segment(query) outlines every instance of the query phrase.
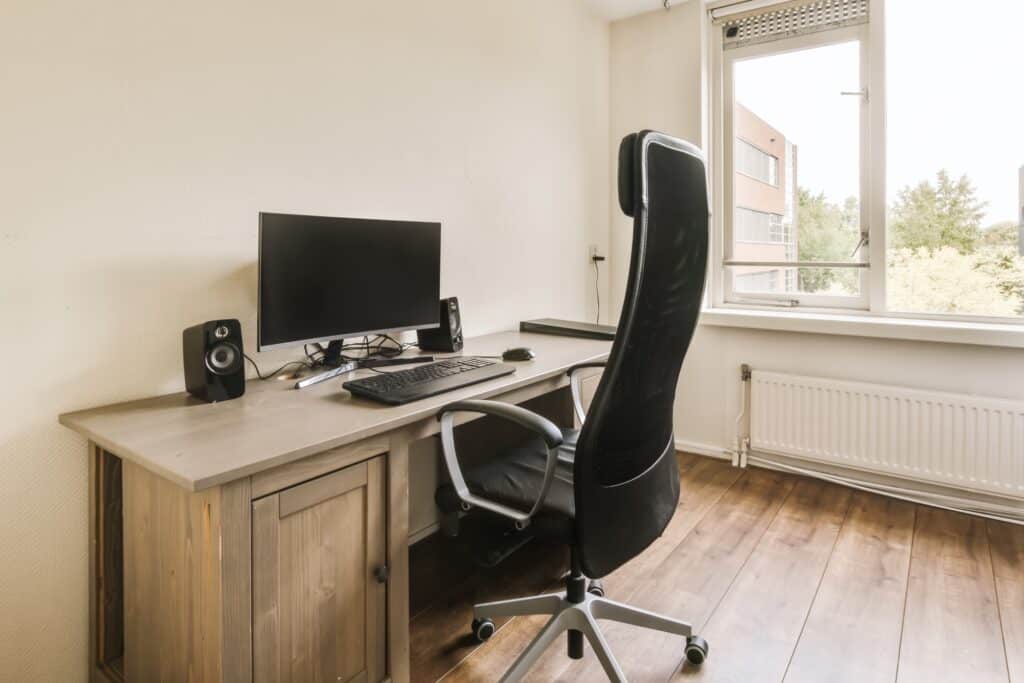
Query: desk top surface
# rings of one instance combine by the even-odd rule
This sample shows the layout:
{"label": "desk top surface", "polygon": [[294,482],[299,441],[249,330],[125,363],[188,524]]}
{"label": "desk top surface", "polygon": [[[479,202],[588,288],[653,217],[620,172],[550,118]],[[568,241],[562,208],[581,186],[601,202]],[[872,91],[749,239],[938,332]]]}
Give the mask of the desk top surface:
{"label": "desk top surface", "polygon": [[388,406],[353,396],[341,387],[345,379],[367,376],[371,371],[363,370],[296,391],[292,380],[248,380],[244,397],[219,403],[204,403],[182,393],[122,403],[60,415],[60,423],[80,433],[103,448],[140,465],[190,490],[201,490],[247,476],[324,451],[387,432],[435,415],[442,406],[457,400],[494,397],[563,373],[573,364],[607,358],[611,342],[519,332],[505,332],[467,339],[462,355],[496,356],[509,347],[528,346],[536,352],[535,360],[513,363],[516,373],[400,406]]}

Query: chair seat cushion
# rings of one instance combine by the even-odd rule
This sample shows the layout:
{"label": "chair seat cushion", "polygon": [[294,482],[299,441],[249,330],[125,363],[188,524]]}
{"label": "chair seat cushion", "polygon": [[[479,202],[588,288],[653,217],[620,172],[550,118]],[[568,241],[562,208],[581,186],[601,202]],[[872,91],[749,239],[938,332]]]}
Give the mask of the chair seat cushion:
{"label": "chair seat cushion", "polygon": [[[538,437],[516,447],[502,450],[482,464],[464,470],[463,475],[469,490],[474,494],[525,512],[531,509],[539,494],[543,482],[547,453],[543,440]],[[541,509],[531,523],[531,529],[545,537],[567,538],[571,533],[575,511],[573,481],[573,450],[562,448],[560,452],[554,479]],[[461,504],[452,485],[447,483],[436,490],[435,501],[443,512],[454,512],[460,509]],[[574,444],[578,435],[575,430],[562,429],[564,442]]]}

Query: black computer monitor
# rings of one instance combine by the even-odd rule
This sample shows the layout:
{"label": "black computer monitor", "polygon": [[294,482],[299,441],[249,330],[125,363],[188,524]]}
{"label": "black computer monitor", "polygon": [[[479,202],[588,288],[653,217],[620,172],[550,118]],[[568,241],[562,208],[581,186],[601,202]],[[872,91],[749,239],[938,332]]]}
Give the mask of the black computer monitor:
{"label": "black computer monitor", "polygon": [[264,350],[380,333],[432,328],[439,326],[440,223],[323,217],[261,212],[259,231],[259,270],[258,349]]}

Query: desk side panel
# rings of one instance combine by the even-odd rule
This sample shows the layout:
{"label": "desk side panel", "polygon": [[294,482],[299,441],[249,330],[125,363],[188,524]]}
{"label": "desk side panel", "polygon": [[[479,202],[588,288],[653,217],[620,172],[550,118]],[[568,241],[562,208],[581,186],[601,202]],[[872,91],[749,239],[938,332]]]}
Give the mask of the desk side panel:
{"label": "desk side panel", "polygon": [[252,535],[251,482],[248,477],[224,485],[221,489],[221,513],[222,535],[221,541],[222,563],[222,575],[221,580],[223,608],[222,617],[223,639],[222,667],[224,683],[251,683],[253,679],[252,624]]}
{"label": "desk side panel", "polygon": [[125,664],[126,680],[175,683],[189,681],[220,682],[222,677],[221,489],[191,493],[131,462],[123,461],[124,506]]}

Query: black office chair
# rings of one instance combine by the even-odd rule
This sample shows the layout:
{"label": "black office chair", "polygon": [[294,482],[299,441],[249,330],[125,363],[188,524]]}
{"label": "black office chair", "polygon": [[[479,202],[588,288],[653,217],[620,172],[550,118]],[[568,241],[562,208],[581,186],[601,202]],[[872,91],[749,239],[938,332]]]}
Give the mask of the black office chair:
{"label": "black office chair", "polygon": [[[550,620],[501,680],[518,681],[559,634],[569,631],[569,657],[581,658],[585,635],[612,682],[626,679],[601,633],[597,619],[607,619],[686,636],[685,656],[695,665],[705,661],[708,644],[692,633],[690,624],[606,599],[598,586],[587,587],[587,578],[599,579],[635,557],[661,535],[677,508],[680,485],[673,433],[673,407],[679,372],[700,313],[707,260],[709,210],[705,166],[701,152],[689,143],[655,132],[646,131],[625,137],[619,152],[619,201],[624,212],[634,218],[632,255],[624,304],[608,362],[580,433],[565,432],[548,420],[520,407],[493,401],[461,401],[446,406],[440,413],[444,458],[452,483],[438,490],[436,500],[446,514],[475,508],[510,519],[516,527],[571,546],[571,567],[564,592],[476,605],[473,629],[480,641],[494,633],[493,617],[550,613]],[[463,473],[456,457],[453,416],[463,410],[505,418],[536,433],[539,438]],[[575,449],[560,448],[566,438],[577,438]]]}

